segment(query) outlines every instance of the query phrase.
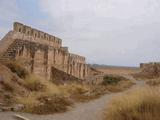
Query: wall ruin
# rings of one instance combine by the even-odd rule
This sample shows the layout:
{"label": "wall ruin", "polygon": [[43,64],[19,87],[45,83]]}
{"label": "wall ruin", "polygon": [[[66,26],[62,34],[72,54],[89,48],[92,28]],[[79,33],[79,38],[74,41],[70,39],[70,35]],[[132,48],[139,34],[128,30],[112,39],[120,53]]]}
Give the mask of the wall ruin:
{"label": "wall ruin", "polygon": [[46,33],[35,29],[17,22],[16,21],[13,25],[13,30],[8,33],[1,41],[1,45],[3,48],[3,45],[7,46],[7,47],[1,50],[0,53],[2,54],[1,56],[11,59],[22,59],[24,62],[25,68],[30,72],[38,75],[42,77],[50,80],[54,73],[52,69],[53,67],[70,75],[80,79],[84,79],[89,76],[88,71],[90,70],[85,61],[85,57],[70,53],[69,52],[68,47],[63,47],[62,44],[62,40],[59,38]]}
{"label": "wall ruin", "polygon": [[140,64],[141,72],[144,74],[152,76],[160,76],[160,63],[156,62],[151,62],[149,63],[142,63]]}

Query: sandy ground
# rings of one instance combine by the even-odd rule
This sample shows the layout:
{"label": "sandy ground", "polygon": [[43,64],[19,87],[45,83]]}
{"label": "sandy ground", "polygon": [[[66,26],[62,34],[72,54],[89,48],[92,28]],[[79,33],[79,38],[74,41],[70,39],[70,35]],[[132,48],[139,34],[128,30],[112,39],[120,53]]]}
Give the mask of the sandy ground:
{"label": "sandy ground", "polygon": [[119,74],[117,75],[126,74],[131,74],[139,72],[141,70],[138,68],[131,68],[117,67],[108,67],[104,68],[97,68],[98,70],[104,72],[106,74]]}
{"label": "sandy ground", "polygon": [[132,79],[132,81],[136,82],[136,85],[135,85],[131,88],[128,90],[124,92],[118,93],[107,94],[98,99],[85,103],[81,103],[75,104],[74,109],[73,107],[70,111],[63,113],[51,115],[35,115],[23,113],[5,112],[0,112],[0,120],[15,120],[11,117],[15,114],[21,115],[29,119],[30,120],[103,120],[103,115],[104,111],[111,100],[114,96],[117,96],[127,92],[136,88],[136,87],[143,86],[144,86],[144,82],[142,81],[138,81],[134,80],[131,76],[125,76],[127,77],[131,79]]}

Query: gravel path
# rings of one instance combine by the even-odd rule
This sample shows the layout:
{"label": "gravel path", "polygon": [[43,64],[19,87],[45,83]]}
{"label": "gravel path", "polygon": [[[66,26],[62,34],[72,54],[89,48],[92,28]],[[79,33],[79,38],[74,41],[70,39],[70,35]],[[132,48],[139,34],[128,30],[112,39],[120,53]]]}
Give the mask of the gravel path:
{"label": "gravel path", "polygon": [[15,120],[12,117],[12,115],[16,114],[21,115],[31,120],[102,120],[103,118],[103,112],[107,105],[114,96],[117,96],[127,92],[136,88],[137,87],[145,85],[143,81],[136,81],[132,78],[133,81],[136,82],[136,85],[135,85],[131,88],[128,90],[124,92],[118,93],[107,94],[98,99],[90,101],[91,102],[81,103],[75,104],[74,108],[67,112],[63,113],[56,114],[52,115],[35,115],[23,113],[5,112],[0,112],[0,120]]}

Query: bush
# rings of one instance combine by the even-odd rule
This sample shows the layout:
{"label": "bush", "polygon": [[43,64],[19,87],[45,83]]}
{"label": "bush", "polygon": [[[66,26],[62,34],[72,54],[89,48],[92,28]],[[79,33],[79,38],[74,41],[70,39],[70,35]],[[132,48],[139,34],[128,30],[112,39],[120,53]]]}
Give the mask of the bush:
{"label": "bush", "polygon": [[34,75],[30,75],[26,77],[24,81],[25,81],[25,86],[29,91],[30,92],[26,93],[22,96],[18,96],[16,99],[17,103],[23,104],[25,106],[25,110],[24,111],[26,112],[40,114],[46,114],[58,112],[62,112],[67,110],[67,106],[71,105],[72,104],[70,100],[67,98],[69,98],[68,96],[72,93],[65,92],[66,89],[61,89],[61,87],[56,85],[51,82],[47,80],[44,80]]}
{"label": "bush", "polygon": [[126,80],[126,79],[120,76],[107,75],[105,76],[104,76],[103,80],[102,85],[112,85],[116,84],[120,81],[122,80]]}
{"label": "bush", "polygon": [[105,119],[108,120],[159,120],[160,114],[160,89],[158,88],[142,88],[144,89],[139,89],[135,90],[128,94],[118,97],[114,98],[113,100],[107,109],[107,111],[105,115],[106,116]]}
{"label": "bush", "polygon": [[160,84],[160,78],[156,78],[158,79],[152,79],[147,81],[146,83],[151,86],[159,86]]}
{"label": "bush", "polygon": [[42,79],[33,75],[30,75],[26,77],[25,80],[25,85],[29,90],[34,91],[43,91],[47,88],[46,87],[43,82]]}
{"label": "bush", "polygon": [[89,86],[80,84],[72,83],[74,84],[63,85],[59,86],[61,90],[67,93],[74,94],[82,94],[89,91],[90,90]]}
{"label": "bush", "polygon": [[49,114],[59,112],[63,112],[67,110],[67,106],[70,106],[72,103],[69,98],[59,95],[46,96],[45,94],[40,94],[36,92],[31,92],[29,93],[28,94],[28,95],[21,97],[17,97],[17,102],[23,104],[25,107],[24,111],[29,113],[42,114]]}
{"label": "bush", "polygon": [[26,93],[24,96],[20,96],[16,97],[16,101],[19,105],[19,103],[24,105],[25,107],[24,111],[26,112],[33,113],[34,109],[34,106],[38,106],[36,105],[40,104],[40,100],[39,102],[37,98],[37,93],[33,92],[28,92],[30,93]]}
{"label": "bush", "polygon": [[59,95],[56,95],[52,96],[44,96],[39,98],[39,99],[42,104],[40,104],[34,107],[33,110],[34,110],[33,113],[40,114],[47,114],[59,112],[63,112],[67,111],[67,107],[71,105],[72,103],[69,98]]}

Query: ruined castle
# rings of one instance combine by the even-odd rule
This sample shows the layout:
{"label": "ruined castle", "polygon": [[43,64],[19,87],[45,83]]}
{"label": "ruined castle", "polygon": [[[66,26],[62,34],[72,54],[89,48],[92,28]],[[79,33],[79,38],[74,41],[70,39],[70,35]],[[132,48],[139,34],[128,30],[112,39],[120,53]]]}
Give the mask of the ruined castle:
{"label": "ruined castle", "polygon": [[[91,70],[87,65],[85,59],[85,57],[79,55],[73,54],[69,52],[68,47],[63,47],[62,44],[62,40],[59,38],[46,33],[41,31],[22,24],[17,22],[16,21],[13,25],[13,30],[9,31],[5,36],[0,42],[0,58],[3,59],[12,59],[16,60],[17,59],[21,59],[24,61],[24,65],[27,70],[31,73],[33,73],[46,79],[50,79],[55,78],[55,75],[59,74],[59,78],[62,75],[58,73],[61,72],[67,76],[69,75],[76,78],[80,79],[84,79],[91,75]],[[58,70],[59,72],[56,71]]]}
{"label": "ruined castle", "polygon": [[152,62],[148,63],[142,63],[140,64],[141,72],[150,76],[152,75],[153,76],[160,76],[160,63],[158,62]]}

